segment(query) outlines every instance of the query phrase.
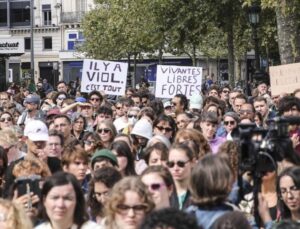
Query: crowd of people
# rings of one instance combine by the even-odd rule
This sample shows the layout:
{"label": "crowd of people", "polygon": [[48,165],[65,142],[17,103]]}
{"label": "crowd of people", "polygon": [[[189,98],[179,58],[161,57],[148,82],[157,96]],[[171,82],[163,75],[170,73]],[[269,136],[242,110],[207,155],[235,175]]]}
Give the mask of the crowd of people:
{"label": "crowd of people", "polygon": [[[93,91],[84,95],[63,81],[59,81],[55,88],[43,81],[38,83],[36,93],[16,85],[0,93],[0,196],[0,228],[15,229],[23,228],[52,229],[88,229],[92,228],[111,229],[190,229],[279,228],[300,228],[300,129],[298,124],[289,124],[285,144],[278,144],[276,151],[282,158],[270,164],[264,161],[266,169],[261,174],[257,202],[255,196],[255,175],[251,169],[241,169],[241,154],[239,125],[251,126],[258,133],[269,130],[275,117],[292,117],[296,118],[300,116],[300,89],[291,94],[274,95],[266,83],[260,82],[249,97],[241,89],[232,89],[229,85],[220,86],[212,84],[201,94],[196,94],[189,98],[182,94],[177,94],[171,99],[163,99],[155,98],[145,85],[139,89],[127,88],[125,95],[110,101],[103,92]],[[261,143],[263,136],[255,134],[249,138],[251,142]],[[260,216],[260,224],[254,217],[256,211]]]}

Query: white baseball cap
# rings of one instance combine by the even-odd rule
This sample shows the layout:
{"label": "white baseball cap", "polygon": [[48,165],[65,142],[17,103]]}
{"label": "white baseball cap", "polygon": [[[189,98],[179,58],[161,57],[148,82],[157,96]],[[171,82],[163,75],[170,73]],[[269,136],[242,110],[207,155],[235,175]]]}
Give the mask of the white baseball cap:
{"label": "white baseball cap", "polygon": [[25,125],[24,134],[24,136],[28,137],[31,141],[48,141],[49,136],[48,133],[48,129],[45,123],[39,120],[33,120],[29,122]]}

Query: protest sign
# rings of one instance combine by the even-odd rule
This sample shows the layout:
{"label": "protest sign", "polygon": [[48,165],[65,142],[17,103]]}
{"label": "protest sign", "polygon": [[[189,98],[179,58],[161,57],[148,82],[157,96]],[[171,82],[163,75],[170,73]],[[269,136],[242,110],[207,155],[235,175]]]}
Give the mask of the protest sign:
{"label": "protest sign", "polygon": [[279,95],[284,92],[289,93],[291,93],[296,89],[300,88],[300,63],[296,63],[294,64],[290,64],[270,67],[270,75],[271,91],[272,95]]}
{"label": "protest sign", "polygon": [[191,97],[195,94],[201,94],[202,72],[202,67],[189,67],[177,66],[157,65],[157,76],[156,81],[155,96],[159,98],[173,98],[177,94],[183,94],[187,96],[187,99]]}
{"label": "protest sign", "polygon": [[100,91],[104,91],[107,95],[119,95],[123,96],[125,93],[127,77],[127,73],[128,65],[127,63],[106,61],[89,59],[85,59],[83,65],[82,77],[81,84],[81,92],[90,92],[94,90]]}

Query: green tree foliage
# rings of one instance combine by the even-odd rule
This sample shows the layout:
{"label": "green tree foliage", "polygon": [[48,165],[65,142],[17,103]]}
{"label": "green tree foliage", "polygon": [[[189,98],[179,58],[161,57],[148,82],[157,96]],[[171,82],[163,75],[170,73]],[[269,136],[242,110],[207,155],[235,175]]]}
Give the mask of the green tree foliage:
{"label": "green tree foliage", "polygon": [[[170,52],[176,55],[187,54],[196,64],[196,57],[202,54],[210,58],[228,57],[230,82],[233,84],[235,78],[234,61],[243,58],[246,52],[253,48],[253,43],[251,37],[251,28],[247,19],[247,11],[245,6],[252,4],[254,0],[137,0],[96,0],[97,7],[87,14],[83,22],[84,33],[86,40],[85,44],[81,47],[81,51],[85,52],[87,56],[100,59],[115,59],[131,57],[142,58],[145,54],[161,60],[163,52]],[[261,54],[268,58],[276,57],[277,49],[277,40],[281,46],[280,35],[277,36],[278,10],[287,17],[289,11],[293,13],[295,19],[299,13],[299,0],[260,0],[263,8],[261,27],[258,32],[261,44]],[[288,43],[294,60],[297,58],[298,49],[297,36],[294,32]],[[294,4],[286,4],[290,1]]]}
{"label": "green tree foliage", "polygon": [[[300,61],[300,0],[261,0],[261,4],[263,12],[270,11],[269,16],[272,13],[276,15],[276,24],[272,22],[272,25],[264,25],[263,29],[264,27],[268,33],[264,33],[268,40],[267,45],[272,47],[266,50],[271,50],[271,54],[274,54],[274,46],[271,45],[278,43],[281,64],[285,64],[292,63]],[[254,0],[245,0],[245,5],[249,5],[253,4]],[[266,45],[266,39],[264,38],[261,45]],[[273,36],[275,40],[271,38],[275,31],[277,34]],[[273,25],[275,24],[275,28]]]}

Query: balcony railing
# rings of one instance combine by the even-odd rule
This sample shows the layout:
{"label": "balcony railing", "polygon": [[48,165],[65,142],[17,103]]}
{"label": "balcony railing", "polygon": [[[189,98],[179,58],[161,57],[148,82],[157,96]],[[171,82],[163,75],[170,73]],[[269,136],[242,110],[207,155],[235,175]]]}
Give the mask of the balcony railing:
{"label": "balcony railing", "polygon": [[80,23],[84,16],[86,12],[85,11],[82,11],[78,12],[63,12],[61,15],[61,23]]}

